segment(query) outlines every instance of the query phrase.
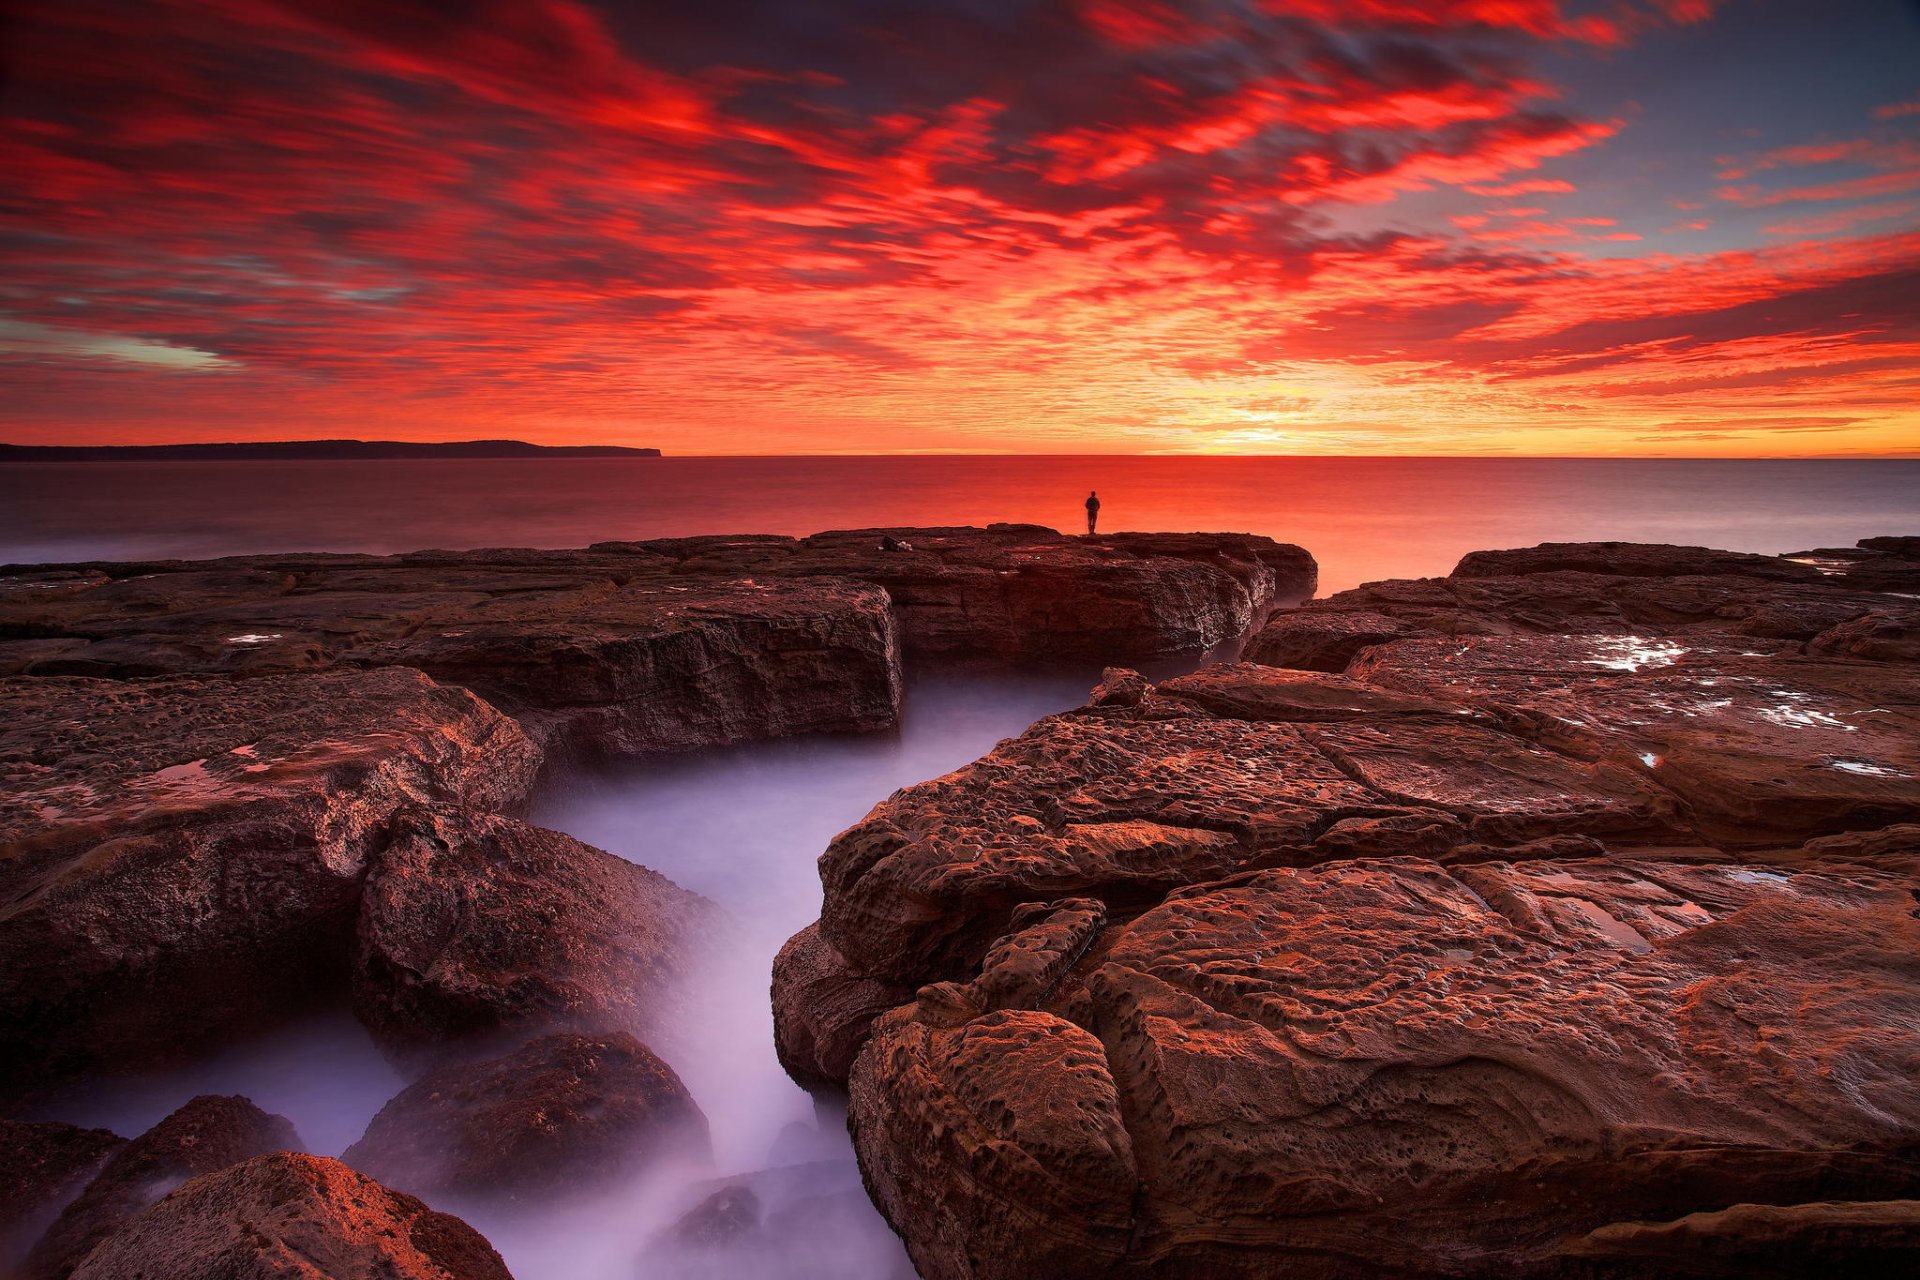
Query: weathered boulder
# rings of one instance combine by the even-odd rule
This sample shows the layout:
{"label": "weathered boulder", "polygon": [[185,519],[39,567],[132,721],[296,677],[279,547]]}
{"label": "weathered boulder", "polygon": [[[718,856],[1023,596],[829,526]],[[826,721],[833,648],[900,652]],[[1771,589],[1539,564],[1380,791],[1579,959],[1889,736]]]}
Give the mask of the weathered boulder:
{"label": "weathered boulder", "polygon": [[76,1200],[72,1201],[34,1245],[21,1268],[21,1280],[65,1280],[93,1249],[182,1183],[269,1152],[297,1149],[301,1143],[290,1121],[262,1111],[244,1097],[206,1095],[194,1098],[145,1133],[116,1150]]}
{"label": "weathered boulder", "polygon": [[344,1162],[389,1186],[425,1196],[538,1203],[574,1192],[604,1192],[616,1179],[666,1159],[704,1160],[708,1155],[706,1120],[673,1070],[625,1032],[593,1036],[564,1033],[537,1038],[503,1058],[436,1069],[394,1098],[374,1118],[364,1136],[344,1153]]}
{"label": "weathered boulder", "polygon": [[487,1280],[512,1280],[504,1263],[484,1238],[457,1217],[431,1210],[414,1197],[391,1191],[333,1159],[279,1152],[188,1181],[96,1247],[73,1273],[75,1280],[160,1280],[164,1277],[217,1276],[224,1280]]}
{"label": "weathered boulder", "polygon": [[559,1028],[631,1030],[643,1034],[670,1023],[680,1009],[681,989],[700,955],[728,926],[714,905],[650,870],[553,831],[486,814],[417,809],[398,819],[391,839],[371,855],[360,899],[351,990],[356,1015],[392,1057],[412,1062],[495,1046],[534,1032]]}
{"label": "weathered boulder", "polygon": [[1807,652],[1818,655],[1856,658],[1874,661],[1920,662],[1920,613],[1895,614],[1886,612],[1874,612],[1861,615],[1829,628],[1807,642]]}
{"label": "weathered boulder", "polygon": [[65,1123],[0,1120],[0,1274],[10,1274],[14,1264],[57,1214],[127,1140],[107,1130],[83,1128]]}
{"label": "weathered boulder", "polygon": [[[926,1277],[1218,1275],[1393,1275],[1564,1274],[1562,1242],[1638,1219],[1667,1219],[1732,1203],[1909,1198],[1920,1184],[1920,1100],[1905,1083],[1920,1046],[1920,932],[1906,878],[1854,871],[1755,872],[1740,867],[1611,861],[1443,868],[1418,859],[1276,869],[1186,892],[1110,931],[1070,985],[1037,1007],[974,1014],[926,998],[882,1019],[852,1074],[851,1123],[870,1184]],[[1778,1231],[1773,1274],[1809,1266],[1822,1250]],[[1856,1262],[1912,1235],[1869,1231],[1841,1258]]]}
{"label": "weathered boulder", "polygon": [[774,959],[772,982],[776,1051],[783,1069],[798,1083],[809,1089],[833,1088],[844,1082],[876,1016],[911,999],[911,987],[858,974],[821,936],[817,923],[790,938]]}
{"label": "weathered boulder", "polygon": [[366,859],[386,842],[396,813],[425,802],[485,811],[517,809],[526,801],[539,753],[511,720],[465,690],[441,687],[416,671],[394,669],[226,680],[0,680],[0,1020],[0,1095],[98,1064],[131,1065],[279,1018],[317,991],[343,986]]}

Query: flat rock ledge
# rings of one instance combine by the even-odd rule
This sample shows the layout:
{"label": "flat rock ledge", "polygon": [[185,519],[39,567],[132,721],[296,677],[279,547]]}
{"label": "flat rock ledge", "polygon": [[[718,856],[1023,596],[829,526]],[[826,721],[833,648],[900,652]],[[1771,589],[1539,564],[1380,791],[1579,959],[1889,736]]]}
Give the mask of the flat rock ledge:
{"label": "flat rock ledge", "polygon": [[398,556],[298,555],[0,568],[0,675],[63,676],[247,675],[353,667],[407,667],[473,690],[519,720],[541,745],[612,756],[692,749],[776,735],[883,730],[897,722],[902,655],[1018,664],[1148,660],[1238,643],[1276,605],[1310,597],[1317,569],[1306,551],[1246,534],[1119,534],[1097,539],[1070,538],[1037,526],[842,531],[801,539],[761,535],[603,543],[582,551],[427,551]]}
{"label": "flat rock ledge", "polygon": [[1365,588],[1302,615],[1374,614],[1355,625],[1377,634],[1331,673],[1233,663],[1156,684],[1114,670],[1083,709],[1048,718],[957,773],[895,793],[822,856],[823,919],[784,951],[773,986],[782,1055],[802,1084],[846,1081],[851,1129],[868,1187],[928,1280],[1102,1277],[1629,1277],[1866,1274],[1920,1263],[1920,1090],[1920,684],[1912,664],[1815,643],[1823,634],[1903,604],[1810,568],[1741,570],[1741,558],[1713,552],[1709,574],[1686,548],[1474,560],[1473,576]]}

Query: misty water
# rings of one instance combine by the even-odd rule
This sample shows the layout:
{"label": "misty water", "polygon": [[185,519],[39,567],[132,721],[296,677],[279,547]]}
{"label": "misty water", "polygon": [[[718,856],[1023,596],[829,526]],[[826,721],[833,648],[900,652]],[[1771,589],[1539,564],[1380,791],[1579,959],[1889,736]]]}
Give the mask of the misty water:
{"label": "misty water", "polygon": [[[470,1220],[500,1250],[518,1280],[893,1280],[913,1275],[899,1242],[864,1197],[841,1115],[817,1107],[781,1070],[774,1054],[768,985],[772,959],[784,940],[817,917],[822,896],[814,862],[831,838],[895,789],[959,768],[1045,714],[1081,703],[1097,671],[1026,677],[936,676],[910,680],[902,725],[891,735],[786,739],[662,760],[638,760],[555,777],[536,800],[532,820],[659,871],[726,908],[734,923],[682,1002],[696,1015],[648,1042],[678,1072],[709,1119],[714,1155],[711,1166],[664,1168],[575,1202],[520,1213],[435,1197],[433,1204]],[[136,1134],[197,1093],[238,1093],[293,1121],[310,1151],[336,1156],[359,1137],[380,1106],[407,1084],[344,1009],[311,1017],[193,1064],[132,1078],[96,1081],[42,1106],[39,1115]],[[696,1257],[650,1247],[655,1236],[706,1195],[749,1173],[770,1233],[719,1253]]]}
{"label": "misty water", "polygon": [[[579,546],[602,539],[903,524],[1070,521],[1086,488],[1098,485],[1115,528],[1252,531],[1303,544],[1321,559],[1323,592],[1375,578],[1444,573],[1465,550],[1594,537],[1683,542],[1774,553],[1920,529],[1920,462],[1634,462],[1527,460],[1107,458],[711,459],[569,462],[31,464],[0,467],[0,562],[214,555],[283,550],[399,551],[424,547]],[[440,1202],[485,1232],[521,1280],[893,1280],[912,1275],[899,1244],[864,1197],[840,1116],[823,1113],[783,1075],[773,1055],[768,980],[774,952],[820,909],[815,859],[834,836],[895,789],[962,766],[1046,713],[1079,704],[1097,673],[987,677],[915,671],[897,734],[757,743],[685,757],[646,759],[550,779],[532,819],[658,871],[726,908],[737,924],[683,1003],[697,1015],[650,1041],[681,1075],[711,1123],[713,1164],[662,1169],[576,1203],[515,1215],[490,1206]],[[336,1155],[359,1137],[372,1115],[406,1083],[344,1009],[317,1014],[189,1065],[133,1078],[94,1081],[43,1106],[39,1115],[138,1133],[198,1092],[239,1093],[294,1121],[310,1151]],[[649,1247],[661,1229],[710,1192],[745,1174],[762,1199],[767,1236],[702,1262]]]}

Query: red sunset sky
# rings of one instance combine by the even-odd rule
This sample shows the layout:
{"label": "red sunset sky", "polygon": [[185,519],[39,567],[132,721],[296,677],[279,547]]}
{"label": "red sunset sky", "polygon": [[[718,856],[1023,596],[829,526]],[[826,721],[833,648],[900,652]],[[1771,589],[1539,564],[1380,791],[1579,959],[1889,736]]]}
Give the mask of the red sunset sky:
{"label": "red sunset sky", "polygon": [[0,439],[22,444],[340,437],[638,443],[681,453],[988,451],[1841,455],[1920,454],[1920,15],[1906,0],[930,0],[708,0],[699,4],[563,0],[23,0],[6,6],[0,107]]}

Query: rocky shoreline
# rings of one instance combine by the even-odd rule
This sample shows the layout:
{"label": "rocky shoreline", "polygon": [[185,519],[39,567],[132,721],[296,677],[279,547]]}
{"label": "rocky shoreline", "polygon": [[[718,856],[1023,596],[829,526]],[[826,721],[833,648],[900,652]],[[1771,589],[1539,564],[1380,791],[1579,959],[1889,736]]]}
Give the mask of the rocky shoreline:
{"label": "rocky shoreline", "polygon": [[[507,1267],[478,1232],[415,1197],[531,1209],[650,1161],[701,1157],[707,1120],[646,1039],[688,1017],[677,990],[728,933],[724,912],[644,868],[523,820],[542,769],[557,756],[643,755],[794,733],[884,730],[897,720],[903,662],[1003,668],[1245,650],[1245,658],[1157,682],[1115,666],[1081,709],[1048,717],[970,766],[888,797],[822,856],[823,917],[780,952],[772,980],[779,1055],[803,1087],[844,1097],[866,1187],[928,1280],[1100,1276],[1757,1276],[1912,1265],[1920,1249],[1920,763],[1920,539],[1880,539],[1783,558],[1624,543],[1474,553],[1449,578],[1373,584],[1317,602],[1307,553],[1248,535],[1061,535],[1000,526],[602,544],[586,549],[7,567],[0,574],[0,1115],[20,1115],[46,1090],[250,1034],[312,1001],[346,1001],[410,1081],[339,1161],[303,1154],[291,1126],[240,1098],[197,1098],[138,1138],[16,1118],[0,1122],[10,1187],[0,1253],[36,1280],[188,1273],[498,1279]],[[763,1230],[754,1183],[725,1183],[652,1247],[691,1256]]]}
{"label": "rocky shoreline", "polygon": [[824,915],[783,950],[772,983],[783,1062],[803,1086],[848,1088],[851,1128],[869,1189],[928,1280],[1152,1276],[1608,1276],[1875,1274],[1920,1260],[1920,687],[1914,662],[1920,539],[1874,539],[1855,553],[1778,558],[1622,543],[1473,554],[1447,579],[1372,584],[1274,617],[1237,663],[1158,683],[1114,669],[1083,709],[1047,718],[971,766],[896,794],[836,840],[821,859]]}
{"label": "rocky shoreline", "polygon": [[639,1163],[704,1151],[705,1118],[643,1038],[694,1014],[676,1005],[683,979],[728,932],[723,912],[651,871],[522,820],[539,775],[556,758],[649,755],[787,734],[884,731],[897,723],[903,662],[1027,667],[1123,654],[1145,662],[1237,643],[1275,604],[1312,595],[1315,565],[1303,550],[1244,535],[1130,535],[1074,540],[1031,526],[606,543],[583,551],[426,552],[390,557],[304,555],[0,568],[0,1104],[13,1116],[63,1084],[190,1057],[315,1005],[345,1001],[414,1085],[394,1098],[343,1162],[302,1155],[292,1127],[238,1099],[197,1099],[132,1143],[104,1131],[10,1119],[0,1133],[17,1188],[0,1223],[0,1267],[20,1262],[35,1280],[145,1274],[157,1256],[176,1271],[216,1259],[235,1276],[284,1275],[287,1255],[327,1260],[330,1276],[497,1277],[505,1265],[471,1229],[408,1194],[538,1205]]}

